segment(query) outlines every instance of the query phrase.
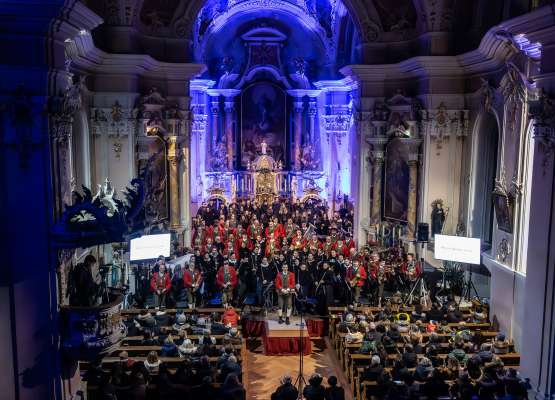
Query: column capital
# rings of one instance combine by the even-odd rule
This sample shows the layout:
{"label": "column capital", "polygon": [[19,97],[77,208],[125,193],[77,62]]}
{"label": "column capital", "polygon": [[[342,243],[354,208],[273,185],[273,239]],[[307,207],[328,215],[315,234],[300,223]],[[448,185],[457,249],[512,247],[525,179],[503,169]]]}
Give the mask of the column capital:
{"label": "column capital", "polygon": [[317,111],[317,102],[311,99],[308,104],[308,115],[312,117],[316,115]]}
{"label": "column capital", "polygon": [[304,108],[304,104],[302,100],[303,99],[296,99],[293,103],[294,108],[294,112],[296,113],[300,113],[302,112]]}
{"label": "column capital", "polygon": [[384,149],[386,144],[389,142],[389,138],[385,137],[366,136],[366,142],[373,148],[371,149],[378,151],[378,150],[382,150]]}
{"label": "column capital", "polygon": [[374,165],[379,164],[383,164],[385,159],[385,152],[382,150],[373,150],[371,151],[370,152],[370,159]]}
{"label": "column capital", "polygon": [[210,110],[213,116],[214,115],[218,115],[220,111],[220,107],[219,100],[215,99],[211,99],[210,104]]}
{"label": "column capital", "polygon": [[423,140],[418,138],[405,138],[407,139],[403,139],[403,143],[408,147],[409,153],[410,154],[414,154],[418,155],[420,146]]}
{"label": "column capital", "polygon": [[224,103],[224,111],[227,113],[232,113],[235,109],[235,103],[232,99],[228,100],[226,97],[226,101]]}
{"label": "column capital", "polygon": [[409,167],[413,167],[418,166],[419,156],[420,155],[417,154],[413,155],[409,155],[409,160],[408,158],[407,163]]}

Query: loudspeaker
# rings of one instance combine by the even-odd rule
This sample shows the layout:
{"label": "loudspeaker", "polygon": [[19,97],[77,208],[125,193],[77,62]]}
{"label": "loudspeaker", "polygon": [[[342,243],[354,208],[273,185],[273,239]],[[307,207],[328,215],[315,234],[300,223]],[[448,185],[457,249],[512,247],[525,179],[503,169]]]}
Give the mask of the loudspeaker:
{"label": "loudspeaker", "polygon": [[417,228],[417,241],[420,242],[428,242],[429,240],[429,224],[427,223],[418,223]]}

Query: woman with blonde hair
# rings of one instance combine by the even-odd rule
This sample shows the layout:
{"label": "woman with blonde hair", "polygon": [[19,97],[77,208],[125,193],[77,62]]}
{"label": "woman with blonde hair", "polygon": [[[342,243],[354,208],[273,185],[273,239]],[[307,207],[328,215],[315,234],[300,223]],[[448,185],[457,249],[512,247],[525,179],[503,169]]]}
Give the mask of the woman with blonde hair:
{"label": "woman with blonde hair", "polygon": [[161,361],[158,356],[158,355],[155,351],[151,351],[147,356],[146,360],[144,361],[144,365],[146,369],[150,374],[155,373],[157,373],[162,362]]}

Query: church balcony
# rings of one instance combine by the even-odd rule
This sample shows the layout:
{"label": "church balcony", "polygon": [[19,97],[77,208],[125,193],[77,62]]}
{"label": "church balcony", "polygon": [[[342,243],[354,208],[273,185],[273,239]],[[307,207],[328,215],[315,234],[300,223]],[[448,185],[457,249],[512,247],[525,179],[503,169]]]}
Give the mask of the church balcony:
{"label": "church balcony", "polygon": [[61,317],[62,348],[69,357],[76,360],[93,360],[100,356],[106,355],[115,350],[126,335],[127,330],[121,319],[121,311],[124,297],[120,294],[110,294],[108,303],[91,307],[63,306],[60,311]]}

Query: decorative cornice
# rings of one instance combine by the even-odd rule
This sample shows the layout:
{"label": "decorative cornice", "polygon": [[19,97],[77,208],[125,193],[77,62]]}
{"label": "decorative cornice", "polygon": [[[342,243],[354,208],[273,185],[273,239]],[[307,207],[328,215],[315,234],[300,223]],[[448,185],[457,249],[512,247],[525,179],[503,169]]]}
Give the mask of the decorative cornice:
{"label": "decorative cornice", "polygon": [[507,45],[507,39],[498,35],[502,31],[520,41],[519,49],[528,55],[537,56],[538,45],[545,47],[555,42],[555,25],[553,25],[553,15],[550,7],[541,7],[534,11],[504,22],[490,29],[483,37],[477,49],[457,56],[423,56],[411,58],[396,64],[356,65],[351,65],[341,68],[340,72],[344,75],[358,81],[368,81],[377,82],[396,79],[442,77],[461,77],[492,72],[504,67],[506,62],[514,52],[514,48]]}
{"label": "decorative cornice", "polygon": [[66,49],[67,55],[72,62],[72,68],[77,71],[87,74],[114,75],[137,75],[155,79],[186,81],[203,73],[206,69],[205,64],[185,63],[170,63],[157,61],[149,55],[139,54],[115,54],[107,53],[95,47],[90,33],[85,32],[67,40],[66,43]]}

